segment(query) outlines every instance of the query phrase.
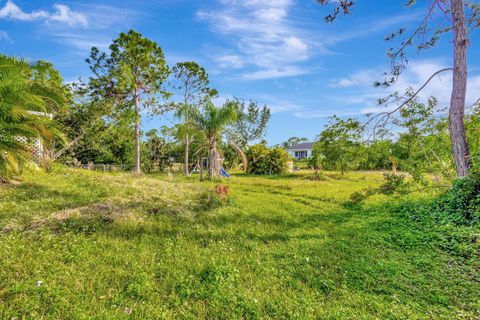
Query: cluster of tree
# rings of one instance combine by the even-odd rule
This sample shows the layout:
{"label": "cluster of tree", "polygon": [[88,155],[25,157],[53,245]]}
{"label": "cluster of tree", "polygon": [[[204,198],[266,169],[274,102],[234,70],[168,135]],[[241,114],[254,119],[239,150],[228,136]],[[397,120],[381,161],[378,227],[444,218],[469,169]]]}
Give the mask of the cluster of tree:
{"label": "cluster of tree", "polygon": [[[376,114],[373,119],[379,127],[385,127],[390,121],[391,116],[397,112],[402,111],[429,83],[436,76],[445,72],[451,72],[453,80],[451,92],[450,105],[448,111],[448,129],[457,177],[463,177],[468,174],[472,164],[470,149],[474,147],[468,144],[465,120],[467,77],[467,48],[470,42],[468,35],[480,27],[480,6],[476,1],[468,0],[433,0],[428,3],[428,10],[418,24],[411,26],[403,26],[385,37],[386,41],[390,42],[398,40],[398,44],[389,48],[387,55],[391,60],[391,69],[382,81],[377,81],[376,86],[390,87],[395,84],[402,73],[408,66],[408,57],[414,49],[417,53],[433,47],[440,41],[442,35],[451,34],[453,39],[452,44],[453,48],[452,67],[437,70],[415,91],[410,91],[405,95],[400,95],[396,92],[380,100],[380,104],[387,105],[395,104],[395,108]],[[325,22],[334,22],[340,14],[346,15],[350,14],[357,1],[353,0],[316,0],[323,6],[329,5],[333,6],[333,11],[325,17]],[[412,7],[418,2],[414,0],[405,0],[406,7]]]}
{"label": "cluster of tree", "polygon": [[[86,84],[77,84],[67,89],[58,73],[49,63],[41,62],[30,63],[2,56],[0,86],[2,92],[0,122],[0,175],[4,178],[30,160],[32,140],[40,141],[52,151],[49,155],[51,159],[75,157],[85,160],[131,164],[136,174],[141,173],[142,168],[160,168],[168,164],[172,154],[181,152],[157,133],[152,132],[142,140],[141,115],[157,114],[174,111],[180,123],[171,129],[176,143],[182,143],[184,173],[188,174],[193,164],[190,149],[196,157],[205,156],[209,157],[210,177],[217,175],[222,160],[232,165],[239,160],[247,170],[248,160],[244,152],[251,141],[262,139],[270,114],[268,108],[235,99],[219,107],[212,105],[217,92],[209,87],[208,74],[195,62],[179,63],[172,68],[167,65],[162,49],[154,42],[131,30],[113,41],[106,53],[93,47],[87,60],[93,75]],[[423,50],[434,46],[443,34],[453,33],[453,67],[435,71],[421,87],[401,95],[396,92],[380,100],[380,104],[396,106],[372,116],[368,124],[373,124],[374,142],[359,143],[366,127],[353,119],[344,120],[336,118],[320,135],[312,161],[314,168],[319,165],[344,171],[349,168],[379,168],[387,164],[385,154],[391,163],[396,163],[406,171],[410,165],[418,171],[424,167],[443,173],[448,172],[452,166],[444,146],[450,146],[458,178],[467,175],[477,154],[478,134],[475,130],[478,113],[466,114],[467,57],[468,33],[480,26],[480,5],[468,0],[435,0],[430,2],[425,18],[410,31],[403,27],[387,36],[386,41],[400,40],[398,46],[389,50],[388,55],[391,60],[391,71],[376,85],[386,87],[394,85],[407,66],[410,47]],[[436,75],[451,71],[454,77],[448,117],[438,117],[431,112],[433,101],[423,104],[417,102],[417,96]],[[333,4],[333,12],[326,17],[326,22],[333,22],[341,13],[349,14],[356,0],[316,0],[323,5]],[[393,122],[404,129],[396,140],[385,136]],[[302,140],[286,141],[285,148]],[[406,0],[406,6],[413,6],[416,1]],[[167,86],[168,79],[172,79],[171,86]],[[148,162],[142,161],[142,153]]]}
{"label": "cluster of tree", "polygon": [[[227,145],[235,150],[233,156],[229,149],[230,158],[240,159],[246,167],[244,151],[248,144],[263,137],[270,117],[270,110],[265,106],[261,107],[256,103],[235,99],[227,101],[220,107],[215,106],[212,101],[218,96],[218,92],[210,87],[207,71],[195,62],[181,62],[170,68],[167,65],[161,49],[156,43],[132,30],[122,34],[112,42],[109,53],[104,53],[93,47],[90,57],[87,61],[94,75],[87,84],[82,86],[82,95],[88,99],[79,99],[81,108],[100,110],[96,116],[98,126],[92,126],[92,121],[84,122],[79,135],[84,135],[85,131],[90,130],[90,139],[84,139],[84,142],[72,147],[69,153],[85,161],[85,152],[98,151],[82,147],[90,145],[107,147],[105,156],[87,160],[98,162],[104,160],[133,165],[134,173],[138,174],[143,170],[161,170],[167,167],[174,161],[183,161],[184,174],[188,175],[202,157],[208,158],[208,172],[210,177],[218,176],[224,158],[224,150]],[[147,134],[147,139],[142,139],[141,127],[141,115],[150,114],[159,115],[172,110],[179,123],[171,128],[162,128],[160,137],[157,131],[152,131]],[[110,144],[109,140],[117,134],[123,137],[115,137],[119,144]],[[73,142],[79,134],[77,130],[71,137]],[[134,139],[130,139],[132,131]]]}
{"label": "cluster of tree", "polygon": [[[227,101],[220,108],[212,103],[218,95],[217,91],[209,87],[209,79],[205,69],[194,62],[181,62],[170,68],[167,64],[162,50],[155,42],[130,29],[129,33],[122,33],[112,42],[107,53],[92,47],[90,57],[86,60],[93,75],[85,82],[81,81],[67,86],[52,65],[42,61],[31,63],[0,55],[1,74],[0,87],[2,92],[0,122],[0,177],[5,180],[9,174],[19,170],[22,164],[31,162],[33,153],[31,148],[38,140],[49,152],[40,158],[46,159],[87,163],[120,164],[131,167],[137,175],[144,171],[162,170],[170,166],[172,162],[181,160],[184,164],[184,174],[188,175],[200,158],[209,158],[209,177],[218,177],[223,161],[228,157],[228,164],[234,165],[241,161],[246,169],[247,161],[244,152],[248,145],[264,137],[271,110],[252,101],[247,103],[237,98]],[[141,127],[142,116],[160,115],[166,112],[173,112],[179,124],[143,133]]]}
{"label": "cluster of tree", "polygon": [[[426,103],[422,103],[415,99],[411,101],[401,110],[397,116],[391,119],[391,123],[396,129],[385,130],[379,134],[375,140],[371,140],[368,134],[372,132],[365,124],[356,119],[341,119],[337,117],[332,117],[330,122],[320,134],[314,144],[312,156],[306,160],[311,167],[318,169],[337,170],[343,172],[347,170],[379,170],[392,169],[395,173],[397,169],[410,173],[417,181],[425,178],[427,173],[432,174],[438,179],[443,178],[451,178],[455,176],[455,165],[451,150],[451,142],[448,130],[448,119],[439,107],[436,98],[430,98]],[[479,119],[480,107],[476,105],[466,117],[466,131],[472,154],[473,163],[479,163],[474,159],[478,158],[479,126]]]}

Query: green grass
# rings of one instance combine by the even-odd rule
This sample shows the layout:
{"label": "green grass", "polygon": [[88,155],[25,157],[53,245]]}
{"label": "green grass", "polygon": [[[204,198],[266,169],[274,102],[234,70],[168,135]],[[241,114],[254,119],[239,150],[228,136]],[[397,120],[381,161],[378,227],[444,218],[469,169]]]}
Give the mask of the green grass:
{"label": "green grass", "polygon": [[59,168],[48,174],[39,172],[27,174],[20,185],[0,187],[0,265],[0,319],[11,319],[273,319],[476,319],[480,313],[479,244],[479,228],[438,224],[427,216],[412,213],[429,195],[418,194],[404,199],[375,196],[362,207],[349,207],[344,204],[351,193],[381,183],[382,174],[361,172],[322,181],[310,181],[306,175],[298,174],[280,177],[233,176],[227,183],[232,191],[227,204],[220,206],[208,197],[215,184],[176,176],[170,182],[166,176],[146,176],[139,178],[120,173],[99,173]]}

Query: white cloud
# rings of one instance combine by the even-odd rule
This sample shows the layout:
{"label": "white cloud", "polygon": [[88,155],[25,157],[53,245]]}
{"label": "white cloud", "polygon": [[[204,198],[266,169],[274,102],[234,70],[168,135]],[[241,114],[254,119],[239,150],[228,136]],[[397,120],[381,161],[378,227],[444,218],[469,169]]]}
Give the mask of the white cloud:
{"label": "white cloud", "polygon": [[344,88],[360,86],[365,87],[365,86],[369,87],[373,86],[375,80],[379,80],[381,76],[381,72],[370,70],[360,70],[347,77],[339,79],[334,79],[329,82],[329,87],[336,88]]}
{"label": "white cloud", "polygon": [[293,3],[291,0],[273,0],[269,1],[259,0],[246,0],[242,1],[230,0],[224,0],[220,2],[225,6],[221,9],[216,11],[197,11],[197,17],[210,23],[211,28],[217,33],[227,36],[235,48],[233,53],[229,52],[213,56],[213,60],[222,68],[230,66],[234,68],[252,67],[260,70],[246,73],[242,78],[247,79],[264,79],[293,76],[305,73],[297,63],[309,59],[311,50],[308,38],[288,19],[289,10]]}
{"label": "white cloud", "polygon": [[128,26],[133,25],[139,14],[136,10],[113,6],[100,4],[92,4],[78,3],[77,8],[88,17],[89,27],[79,33],[74,30],[51,28],[47,30],[49,36],[59,43],[75,49],[74,53],[85,57],[93,46],[105,51],[111,42],[118,34],[118,30],[125,30]]}
{"label": "white cloud", "polygon": [[57,33],[53,34],[57,42],[67,45],[76,49],[80,50],[83,55],[85,51],[89,51],[92,47],[96,47],[102,50],[107,49],[109,44],[112,40],[107,37],[98,35],[94,36],[95,35],[72,33],[65,32],[63,33]]}
{"label": "white cloud", "polygon": [[[362,108],[361,113],[373,113],[395,109],[394,105],[386,107],[377,105],[377,100],[386,96],[390,93],[395,91],[403,95],[408,88],[418,89],[437,71],[450,66],[441,61],[433,60],[419,60],[411,62],[400,76],[396,84],[388,88],[374,88],[373,83],[382,79],[382,74],[380,69],[376,70],[361,70],[354,73],[348,77],[332,80],[329,86],[335,88],[350,88],[354,93],[341,96],[340,102],[345,104],[354,105]],[[420,92],[418,96],[421,100],[425,100],[432,96],[437,98],[441,106],[449,106],[452,84],[452,71],[446,71],[434,77],[424,89]],[[473,104],[480,96],[480,76],[470,76],[468,80],[467,97],[467,105]]]}
{"label": "white cloud", "polygon": [[[417,11],[381,19],[373,23],[365,23],[359,27],[333,32],[318,20],[295,16],[296,9],[295,4],[302,1],[286,0],[217,0],[220,4],[220,8],[213,10],[201,10],[197,12],[197,17],[201,20],[207,21],[214,32],[223,36],[234,49],[216,48],[215,53],[210,56],[222,70],[231,67],[235,69],[244,68],[250,72],[242,75],[242,79],[265,79],[281,77],[293,77],[307,72],[291,72],[291,70],[308,69],[301,63],[321,54],[333,54],[328,48],[340,42],[370,36],[385,29],[389,29],[399,24],[418,20],[422,13]],[[237,58],[230,64],[225,61],[233,55]]]}
{"label": "white cloud", "polygon": [[245,63],[242,57],[238,55],[234,54],[220,54],[222,55],[214,56],[213,58],[220,68],[229,68],[238,69],[243,67]]}
{"label": "white cloud", "polygon": [[278,69],[274,68],[247,73],[243,74],[243,78],[249,80],[256,80],[276,78],[290,77],[295,76],[302,75],[308,73],[308,71],[304,69],[292,66],[286,66],[288,67]]}
{"label": "white cloud", "polygon": [[80,26],[87,27],[88,23],[87,18],[84,14],[76,11],[72,11],[68,6],[61,4],[56,4],[53,6],[55,10],[54,12],[50,12],[42,10],[35,10],[29,13],[25,12],[11,0],[8,0],[4,7],[0,11],[0,19],[6,19],[24,21],[30,21],[41,20],[48,23],[57,22],[67,25],[71,27]]}
{"label": "white cloud", "polygon": [[81,13],[71,10],[67,5],[57,4],[53,6],[56,10],[56,12],[49,15],[48,21],[51,21],[64,23],[72,27],[79,25],[87,28],[88,24],[87,17]]}
{"label": "white cloud", "polygon": [[7,32],[0,30],[0,41],[3,40],[5,40],[9,42],[13,42],[9,36]]}

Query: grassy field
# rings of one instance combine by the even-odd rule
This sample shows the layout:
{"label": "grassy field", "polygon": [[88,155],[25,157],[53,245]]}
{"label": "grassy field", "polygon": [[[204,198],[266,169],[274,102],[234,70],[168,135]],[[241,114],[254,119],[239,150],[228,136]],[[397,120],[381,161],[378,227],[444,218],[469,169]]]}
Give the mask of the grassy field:
{"label": "grassy field", "polygon": [[210,197],[215,184],[181,177],[149,176],[138,178],[122,173],[99,173],[80,170],[56,168],[52,173],[28,173],[20,184],[0,187],[0,319],[11,319],[336,319],[476,319],[480,315],[479,228],[434,223],[426,214],[413,213],[429,195],[417,194],[403,199],[374,196],[363,207],[349,207],[344,204],[351,193],[380,183],[383,177],[378,173],[352,173],[344,177],[334,176],[325,181],[312,181],[302,174],[280,177],[257,177],[235,176],[226,182],[232,192],[225,204]]}

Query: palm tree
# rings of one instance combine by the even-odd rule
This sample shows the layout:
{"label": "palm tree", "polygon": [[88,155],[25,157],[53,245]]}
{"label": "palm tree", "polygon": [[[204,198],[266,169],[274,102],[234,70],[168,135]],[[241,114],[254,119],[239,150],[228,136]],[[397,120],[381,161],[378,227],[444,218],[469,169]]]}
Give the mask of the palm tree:
{"label": "palm tree", "polygon": [[237,115],[235,106],[232,103],[228,102],[221,107],[214,106],[212,102],[208,101],[201,112],[197,112],[193,114],[193,121],[197,128],[204,134],[207,141],[209,162],[208,174],[210,179],[217,178],[220,176],[220,162],[219,153],[217,147],[222,133],[227,125],[235,121]]}
{"label": "palm tree", "polygon": [[24,165],[33,159],[33,150],[32,145],[34,141],[39,141],[45,146],[49,147],[55,138],[64,138],[54,123],[48,115],[53,109],[57,110],[64,106],[66,101],[64,88],[59,85],[61,79],[51,65],[41,61],[31,64],[25,61],[0,54],[0,180],[4,182],[13,173],[19,172]]}

